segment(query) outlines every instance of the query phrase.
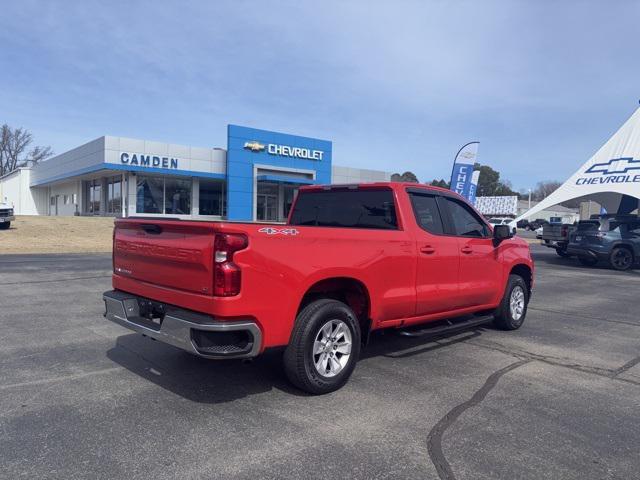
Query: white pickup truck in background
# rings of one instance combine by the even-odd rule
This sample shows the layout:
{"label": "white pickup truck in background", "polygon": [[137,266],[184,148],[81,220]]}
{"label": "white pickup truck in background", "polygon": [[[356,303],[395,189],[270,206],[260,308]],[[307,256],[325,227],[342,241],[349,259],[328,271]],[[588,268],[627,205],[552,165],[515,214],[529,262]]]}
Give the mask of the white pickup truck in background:
{"label": "white pickup truck in background", "polygon": [[571,256],[567,252],[567,248],[569,240],[569,236],[576,228],[573,217],[568,216],[566,217],[550,217],[549,223],[544,225],[541,238],[542,240],[541,244],[550,248],[554,248],[559,256],[563,257],[567,257]]}
{"label": "white pickup truck in background", "polygon": [[0,229],[6,229],[10,228],[11,222],[15,220],[13,208],[10,205],[0,202]]}

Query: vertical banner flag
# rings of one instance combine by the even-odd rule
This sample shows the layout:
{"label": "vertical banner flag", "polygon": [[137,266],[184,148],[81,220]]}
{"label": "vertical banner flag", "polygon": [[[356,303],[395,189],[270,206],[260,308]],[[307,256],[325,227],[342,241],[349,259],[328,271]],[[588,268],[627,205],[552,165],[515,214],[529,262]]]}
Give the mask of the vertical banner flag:
{"label": "vertical banner flag", "polygon": [[450,185],[450,189],[463,196],[468,197],[475,162],[477,156],[479,141],[467,143],[459,150],[455,158],[452,173]]}
{"label": "vertical banner flag", "polygon": [[476,195],[480,172],[480,170],[475,170],[472,174],[471,181],[467,197],[466,197],[471,204],[475,206]]}

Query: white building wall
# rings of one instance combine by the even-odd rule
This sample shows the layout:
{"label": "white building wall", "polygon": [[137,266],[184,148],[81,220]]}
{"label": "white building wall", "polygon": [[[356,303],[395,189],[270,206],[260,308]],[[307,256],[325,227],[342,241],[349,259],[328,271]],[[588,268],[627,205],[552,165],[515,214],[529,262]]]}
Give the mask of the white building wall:
{"label": "white building wall", "polygon": [[391,173],[382,171],[366,169],[361,169],[332,165],[332,183],[337,184],[373,182],[381,182],[390,181]]}
{"label": "white building wall", "polygon": [[[78,181],[72,181],[65,183],[52,185],[49,189],[49,200],[50,204],[49,211],[50,215],[71,216],[75,214],[76,210],[76,204],[78,204],[78,212],[81,193],[81,188]],[[51,198],[56,198],[55,202],[52,205]]]}
{"label": "white building wall", "polygon": [[46,192],[37,192],[30,188],[31,169],[27,168],[20,168],[6,175],[0,179],[0,202],[5,202],[12,206],[16,215],[31,215],[46,214]]}

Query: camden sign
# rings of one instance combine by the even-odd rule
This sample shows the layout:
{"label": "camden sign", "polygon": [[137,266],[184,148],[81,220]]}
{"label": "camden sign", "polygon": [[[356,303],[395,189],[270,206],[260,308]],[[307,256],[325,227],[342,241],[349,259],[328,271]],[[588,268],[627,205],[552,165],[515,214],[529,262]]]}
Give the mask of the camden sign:
{"label": "camden sign", "polygon": [[154,168],[173,169],[178,169],[179,159],[171,157],[142,154],[126,152],[120,152],[120,160],[121,164],[126,165]]}

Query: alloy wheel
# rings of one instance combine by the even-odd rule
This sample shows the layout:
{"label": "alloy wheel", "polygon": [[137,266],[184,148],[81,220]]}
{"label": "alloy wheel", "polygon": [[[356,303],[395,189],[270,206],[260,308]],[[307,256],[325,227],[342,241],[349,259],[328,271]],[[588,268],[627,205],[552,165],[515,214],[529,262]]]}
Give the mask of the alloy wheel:
{"label": "alloy wheel", "polygon": [[517,322],[522,318],[524,312],[525,304],[525,296],[524,291],[521,286],[517,285],[512,289],[510,297],[510,311],[512,319]]}
{"label": "alloy wheel", "polygon": [[316,336],[314,341],[312,355],[315,368],[319,374],[325,377],[333,377],[340,373],[347,364],[351,355],[352,343],[352,337],[350,329],[344,321],[337,319],[332,319],[327,322],[321,327]]}

